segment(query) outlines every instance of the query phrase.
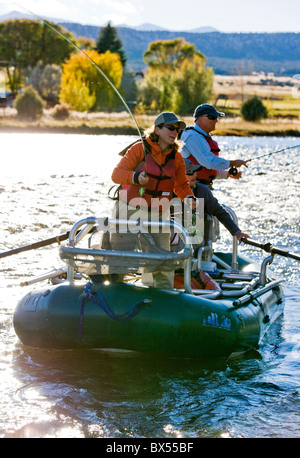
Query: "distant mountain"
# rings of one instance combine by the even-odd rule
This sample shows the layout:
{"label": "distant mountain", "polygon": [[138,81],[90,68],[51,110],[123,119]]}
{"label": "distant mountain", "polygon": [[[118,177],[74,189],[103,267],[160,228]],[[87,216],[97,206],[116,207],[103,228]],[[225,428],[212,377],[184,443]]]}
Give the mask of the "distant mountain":
{"label": "distant mountain", "polygon": [[160,27],[150,23],[143,23],[143,24],[136,26],[130,26],[125,24],[121,24],[114,26],[117,28],[128,28],[137,30],[142,31],[164,31],[168,30],[168,29]]}
{"label": "distant mountain", "polygon": [[[140,31],[168,31],[169,29],[161,27],[151,23],[145,23],[135,26],[130,26],[126,24],[119,24],[114,27],[118,28],[128,28]],[[12,11],[8,13],[0,16],[0,23],[7,20],[26,19],[35,19],[35,16],[32,14],[27,14],[17,11]],[[205,32],[212,32],[218,30],[211,27],[207,26],[194,29],[190,30],[190,32],[200,33]],[[42,17],[46,20],[54,22],[62,22],[72,24],[74,22],[63,19],[44,17]],[[80,25],[85,26],[84,23]],[[105,26],[106,24],[101,25]]]}
{"label": "distant mountain", "polygon": [[197,28],[195,28],[185,32],[200,33],[207,33],[218,32],[220,31],[215,28],[210,26],[204,26]]}
{"label": "distant mountain", "polygon": [[[18,11],[12,11],[8,13],[3,15],[0,15],[0,22],[3,22],[9,20],[24,19],[28,19],[35,20],[36,18],[37,17],[32,14],[28,14],[22,13]],[[61,18],[56,18],[42,17],[46,20],[58,23],[58,22],[62,22],[64,20]]]}
{"label": "distant mountain", "polygon": [[10,11],[12,12],[2,15],[0,15],[0,22],[3,22],[9,20],[21,19],[25,18],[27,19],[32,18],[32,15],[25,15],[17,11]]}
{"label": "distant mountain", "polygon": [[[170,31],[172,30],[168,29],[149,23],[145,23],[137,26],[130,26],[125,24],[121,24],[114,26],[117,28],[128,28],[140,31]],[[218,32],[218,30],[213,27],[208,26],[205,26],[201,27],[189,30],[182,30],[183,32],[202,33]],[[181,31],[177,31],[175,32],[179,32]]]}
{"label": "distant mountain", "polygon": [[[122,41],[127,58],[127,66],[134,71],[140,71],[144,68],[143,55],[151,42],[159,40],[168,40],[180,37],[193,44],[206,56],[208,66],[212,67],[216,74],[236,74],[254,71],[292,76],[300,73],[300,33],[222,33],[211,27],[202,27],[188,31],[178,31],[164,30],[157,26],[146,23],[134,28],[123,25],[117,27],[119,36]],[[59,24],[77,36],[83,36],[97,40],[101,26],[87,25],[48,18],[50,20]],[[15,11],[0,17],[0,22],[9,19],[23,18],[27,16]]]}
{"label": "distant mountain", "polygon": [[[172,39],[180,37],[195,45],[207,58],[207,65],[212,67],[216,74],[236,74],[255,71],[268,73],[272,72],[277,75],[294,75],[300,73],[300,33],[224,33],[215,31],[206,33],[166,31],[141,31],[125,27],[118,27],[118,34],[122,42],[127,58],[127,66],[135,71],[140,71],[144,68],[143,55],[152,41]],[[77,36],[84,36],[95,39],[99,36],[100,27],[71,23],[62,22],[60,24]]]}

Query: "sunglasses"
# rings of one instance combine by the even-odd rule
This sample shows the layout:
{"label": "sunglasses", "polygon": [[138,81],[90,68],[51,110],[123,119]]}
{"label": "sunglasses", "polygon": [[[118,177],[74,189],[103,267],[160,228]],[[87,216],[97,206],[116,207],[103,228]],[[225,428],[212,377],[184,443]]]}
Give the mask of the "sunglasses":
{"label": "sunglasses", "polygon": [[164,124],[163,127],[166,127],[169,131],[173,131],[176,130],[177,132],[177,133],[181,130],[180,128],[173,125],[168,125]]}
{"label": "sunglasses", "polygon": [[206,117],[210,120],[217,120],[218,118],[218,116],[207,115],[203,115]]}

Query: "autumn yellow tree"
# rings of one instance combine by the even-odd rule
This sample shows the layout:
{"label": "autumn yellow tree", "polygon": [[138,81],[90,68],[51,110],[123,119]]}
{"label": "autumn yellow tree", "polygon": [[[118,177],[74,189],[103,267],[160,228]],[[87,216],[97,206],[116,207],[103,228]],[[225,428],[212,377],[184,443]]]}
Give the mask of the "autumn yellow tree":
{"label": "autumn yellow tree", "polygon": [[66,103],[72,108],[78,111],[90,111],[109,110],[113,109],[116,103],[115,92],[97,68],[98,66],[102,71],[118,90],[120,86],[123,72],[123,67],[119,55],[108,51],[102,54],[92,50],[87,50],[82,53],[73,54],[67,62],[63,66],[59,99],[61,103]]}

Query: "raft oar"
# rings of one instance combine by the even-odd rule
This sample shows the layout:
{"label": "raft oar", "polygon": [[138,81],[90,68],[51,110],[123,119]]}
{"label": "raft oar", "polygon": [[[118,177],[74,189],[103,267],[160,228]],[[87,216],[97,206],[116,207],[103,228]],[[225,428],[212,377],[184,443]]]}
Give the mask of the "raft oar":
{"label": "raft oar", "polygon": [[300,261],[300,256],[279,248],[273,247],[274,246],[270,243],[261,244],[245,238],[243,238],[240,240],[246,244],[254,246],[264,250],[265,251],[273,255],[277,254],[281,256],[290,258],[295,260]]}
{"label": "raft oar", "polygon": [[40,248],[40,247],[44,247],[55,243],[59,243],[58,244],[62,241],[67,240],[69,236],[69,232],[65,233],[67,234],[64,234],[44,240],[25,246],[21,247],[2,253],[0,253],[0,258],[2,258],[17,254],[23,252]]}
{"label": "raft oar", "polygon": [[[69,237],[70,231],[67,232],[67,233],[57,236],[38,242],[25,246],[21,247],[2,253],[0,253],[0,258],[2,258],[17,254],[23,252],[32,250],[51,245],[52,244],[56,243],[60,244],[60,242],[67,240]],[[88,233],[90,233],[93,229],[94,228],[91,228]]]}

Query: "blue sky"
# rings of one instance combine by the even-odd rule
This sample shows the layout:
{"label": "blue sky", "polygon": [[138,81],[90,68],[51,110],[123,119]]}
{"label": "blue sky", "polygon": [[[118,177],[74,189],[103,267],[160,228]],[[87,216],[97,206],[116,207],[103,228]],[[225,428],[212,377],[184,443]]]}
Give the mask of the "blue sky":
{"label": "blue sky", "polygon": [[65,0],[22,0],[18,2],[8,1],[4,2],[0,1],[0,15],[13,10],[22,10],[21,6],[40,16],[64,19],[87,24],[102,25],[111,20],[113,25],[126,24],[133,26],[147,22],[173,30],[188,30],[204,26],[211,26],[225,32],[300,32],[300,0],[252,0],[248,1],[238,0],[217,0],[211,1],[193,0]]}

